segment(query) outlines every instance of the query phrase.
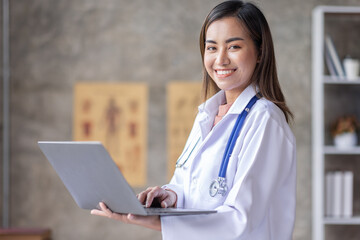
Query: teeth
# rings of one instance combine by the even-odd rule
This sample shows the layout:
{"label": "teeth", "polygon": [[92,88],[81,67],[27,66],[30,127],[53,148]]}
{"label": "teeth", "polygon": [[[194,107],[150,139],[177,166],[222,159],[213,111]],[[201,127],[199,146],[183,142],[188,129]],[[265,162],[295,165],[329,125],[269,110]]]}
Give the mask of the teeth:
{"label": "teeth", "polygon": [[219,70],[216,72],[220,75],[224,75],[232,73],[232,70]]}

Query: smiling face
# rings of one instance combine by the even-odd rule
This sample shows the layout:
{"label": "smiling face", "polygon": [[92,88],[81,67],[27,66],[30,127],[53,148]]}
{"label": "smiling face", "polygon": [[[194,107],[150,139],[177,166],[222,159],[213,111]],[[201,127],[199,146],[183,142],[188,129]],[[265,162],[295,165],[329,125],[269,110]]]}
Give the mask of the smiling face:
{"label": "smiling face", "polygon": [[258,52],[253,41],[248,34],[246,30],[236,17],[225,17],[211,23],[207,30],[205,42],[204,63],[205,68],[210,77],[213,79],[219,88],[225,91],[227,103],[233,103],[241,93],[249,84],[258,60]]}

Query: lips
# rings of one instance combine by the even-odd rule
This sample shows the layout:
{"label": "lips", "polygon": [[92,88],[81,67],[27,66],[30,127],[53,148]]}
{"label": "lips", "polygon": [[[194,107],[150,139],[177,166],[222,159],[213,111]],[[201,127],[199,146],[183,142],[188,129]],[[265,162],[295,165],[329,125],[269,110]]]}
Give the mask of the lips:
{"label": "lips", "polygon": [[219,70],[215,70],[216,76],[220,78],[228,77],[229,76],[233,74],[236,70],[237,69],[217,69]]}

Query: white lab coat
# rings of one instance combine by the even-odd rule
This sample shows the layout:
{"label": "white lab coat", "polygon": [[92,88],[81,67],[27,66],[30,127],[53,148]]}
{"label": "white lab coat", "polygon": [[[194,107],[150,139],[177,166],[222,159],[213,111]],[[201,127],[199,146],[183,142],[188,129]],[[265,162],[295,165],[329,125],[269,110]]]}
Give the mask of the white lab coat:
{"label": "white lab coat", "polygon": [[[220,122],[212,129],[214,119],[218,111],[218,105],[225,103],[225,95],[222,90],[199,107],[199,111],[185,148],[185,152],[179,162],[185,161],[193,147],[194,149],[183,168],[177,168],[171,181],[166,187],[176,191],[178,198],[177,207],[204,209],[216,209],[218,213],[206,215],[174,216],[161,217],[162,235],[164,240],[193,240],[205,239],[228,240],[236,239],[257,240],[291,240],[295,218],[296,192],[296,146],[295,139],[285,119],[283,112],[273,103],[263,98],[259,99],[250,111],[241,130],[228,165],[226,175],[228,190],[226,196],[209,197],[209,187],[212,181],[217,178],[226,145],[238,115],[242,112],[248,102],[255,94],[254,86],[250,85],[240,95]],[[200,142],[196,143],[200,136]]]}

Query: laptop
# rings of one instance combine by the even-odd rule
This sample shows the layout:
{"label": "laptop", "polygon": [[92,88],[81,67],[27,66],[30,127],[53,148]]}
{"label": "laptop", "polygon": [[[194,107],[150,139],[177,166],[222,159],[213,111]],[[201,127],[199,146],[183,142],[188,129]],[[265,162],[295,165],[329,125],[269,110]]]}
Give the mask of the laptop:
{"label": "laptop", "polygon": [[140,203],[129,184],[127,182],[107,151],[100,142],[76,142],[72,141],[66,142],[59,142],[39,141],[38,145],[61,179],[75,201],[80,208],[85,209],[99,209],[99,202],[104,202],[113,212],[125,214],[130,213],[138,215],[158,215],[165,216],[197,214],[205,214],[216,213],[216,210],[189,209],[175,208],[146,208]]}

